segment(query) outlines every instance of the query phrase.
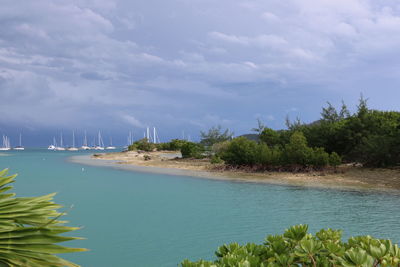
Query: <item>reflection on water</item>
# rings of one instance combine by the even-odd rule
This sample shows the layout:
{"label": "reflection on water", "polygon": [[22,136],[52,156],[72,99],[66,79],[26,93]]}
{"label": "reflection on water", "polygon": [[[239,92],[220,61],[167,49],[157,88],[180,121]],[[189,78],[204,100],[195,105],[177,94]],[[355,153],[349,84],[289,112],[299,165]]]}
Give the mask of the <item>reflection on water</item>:
{"label": "reflection on water", "polygon": [[78,234],[89,239],[70,244],[89,248],[91,252],[68,255],[68,258],[84,266],[174,266],[185,258],[195,259],[212,257],[214,251],[220,244],[236,241],[243,243],[248,241],[261,243],[266,235],[280,233],[288,226],[301,223],[309,224],[312,233],[324,227],[343,229],[346,238],[352,235],[369,234],[382,238],[390,238],[396,242],[400,242],[400,233],[398,223],[400,219],[400,196],[396,194],[388,194],[349,190],[314,189],[301,187],[257,184],[210,180],[179,176],[134,172],[95,166],[85,166],[84,172],[81,165],[67,162],[66,157],[71,156],[71,152],[26,151],[10,157],[1,157],[0,167],[10,167],[12,172],[19,172],[15,189],[19,195],[36,195],[59,191],[56,201],[68,206],[74,203],[74,208],[67,217],[71,224],[85,226]]}

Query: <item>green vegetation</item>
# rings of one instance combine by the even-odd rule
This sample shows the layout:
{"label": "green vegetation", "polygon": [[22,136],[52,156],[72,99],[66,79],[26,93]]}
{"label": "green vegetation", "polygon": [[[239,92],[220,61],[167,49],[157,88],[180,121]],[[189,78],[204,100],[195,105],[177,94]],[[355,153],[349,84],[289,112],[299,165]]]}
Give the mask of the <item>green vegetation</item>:
{"label": "green vegetation", "polygon": [[177,139],[174,139],[169,142],[154,144],[155,143],[150,143],[146,137],[142,139],[134,142],[132,145],[128,146],[128,150],[130,151],[137,150],[147,151],[147,152],[156,150],[161,151],[180,151],[183,145],[187,143],[189,141]]}
{"label": "green vegetation", "polygon": [[141,139],[128,146],[128,150],[130,151],[137,150],[148,151],[146,152],[152,151],[156,149],[156,145],[152,143],[149,142],[147,138],[142,138],[144,139]]}
{"label": "green vegetation", "polygon": [[80,228],[63,226],[64,222],[57,219],[63,215],[55,210],[62,206],[56,204],[52,201],[54,194],[38,197],[14,197],[15,193],[6,193],[13,188],[9,184],[14,182],[15,175],[8,176],[8,170],[6,169],[0,172],[0,266],[25,266],[29,267],[62,266],[79,266],[54,255],[55,254],[84,251],[87,249],[65,247],[54,244],[61,242],[72,240],[81,239],[74,237],[69,237],[61,236],[60,234],[76,230]]}
{"label": "green vegetation", "polygon": [[264,142],[257,142],[249,140],[244,137],[240,137],[233,139],[223,151],[217,154],[223,160],[229,165],[240,166],[247,166],[256,167],[256,169],[270,170],[281,169],[294,171],[305,170],[308,168],[317,169],[329,166],[337,166],[340,161],[340,157],[335,153],[329,154],[322,148],[312,148],[307,145],[307,141],[302,132],[296,131],[291,135],[288,143],[283,146],[276,145],[274,146],[270,146]]}
{"label": "green vegetation", "polygon": [[[351,114],[344,102],[338,112],[330,103],[322,109],[320,120],[310,124],[304,124],[297,118],[293,123],[287,118],[286,122],[288,129],[276,131],[265,126],[258,119],[258,127],[253,129],[259,137],[259,141],[253,141],[243,137],[236,138],[219,148],[218,143],[213,145],[219,149],[213,149],[214,153],[231,166],[242,167],[249,167],[264,170],[285,170],[292,171],[320,169],[328,167],[337,167],[342,161],[352,163],[359,163],[367,167],[391,167],[400,165],[400,112],[370,110],[367,105],[367,100],[361,97],[355,113]],[[209,132],[215,132],[215,128]]]}
{"label": "green vegetation", "polygon": [[[400,165],[400,112],[372,110],[368,108],[366,100],[361,96],[356,112],[351,115],[344,102],[339,112],[328,102],[328,107],[323,108],[320,121],[310,124],[290,125],[289,132],[300,131],[303,133],[311,147],[322,147],[328,152],[335,152],[342,157],[345,162],[357,162],[369,167],[388,167]],[[286,133],[280,132],[280,136]]]}
{"label": "green vegetation", "polygon": [[274,130],[267,127],[259,120],[256,128],[252,129],[256,134],[233,138],[233,134],[228,129],[224,130],[219,126],[214,126],[206,132],[200,132],[201,140],[199,144],[182,140],[175,139],[168,143],[152,144],[145,139],[140,140],[129,146],[129,150],[137,149],[146,151],[163,150],[181,151],[184,158],[200,158],[206,156],[211,158],[213,163],[222,163],[235,168],[250,168],[254,170],[302,171],[315,170],[321,170],[327,168],[335,168],[343,162],[350,163],[358,163],[367,167],[391,167],[400,166],[400,112],[390,111],[381,111],[369,109],[367,105],[367,100],[361,96],[355,113],[351,114],[344,102],[339,111],[329,102],[327,106],[322,108],[320,120],[305,125],[298,118],[293,122],[286,118],[287,130]]}
{"label": "green vegetation", "polygon": [[346,242],[341,241],[342,231],[329,229],[321,230],[314,235],[308,233],[308,225],[298,225],[289,228],[281,235],[269,235],[265,240],[264,244],[259,245],[252,243],[241,245],[234,243],[219,247],[215,253],[217,258],[214,262],[201,260],[194,262],[185,259],[181,264],[182,267],[217,267],[221,266],[256,267],[272,267],[285,266],[290,267],[301,266],[326,267],[330,266],[359,267],[392,266],[400,266],[400,250],[397,244],[393,244],[390,240],[376,239],[369,236],[364,236],[352,237]]}
{"label": "green vegetation", "polygon": [[176,151],[180,151],[182,147],[187,142],[186,140],[174,139],[169,142],[158,144],[157,145],[157,149],[159,150]]}
{"label": "green vegetation", "polygon": [[203,158],[204,148],[205,147],[200,144],[188,141],[184,143],[181,148],[181,153],[183,158]]}
{"label": "green vegetation", "polygon": [[202,131],[200,132],[201,140],[200,142],[203,146],[208,147],[212,147],[214,144],[224,142],[224,141],[231,140],[233,136],[233,133],[228,130],[230,129],[227,129],[222,132],[222,127],[220,125],[210,128],[207,133]]}

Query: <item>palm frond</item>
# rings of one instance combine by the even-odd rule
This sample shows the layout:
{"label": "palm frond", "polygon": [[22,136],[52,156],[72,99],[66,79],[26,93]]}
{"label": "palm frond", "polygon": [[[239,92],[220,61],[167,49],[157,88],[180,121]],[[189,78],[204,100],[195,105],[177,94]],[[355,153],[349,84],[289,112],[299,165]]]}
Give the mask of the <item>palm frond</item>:
{"label": "palm frond", "polygon": [[61,206],[53,202],[54,193],[38,197],[15,197],[15,193],[5,193],[14,187],[8,185],[14,182],[16,175],[8,175],[8,169],[5,169],[0,172],[0,266],[11,266],[41,267],[60,266],[77,267],[78,265],[63,259],[53,254],[87,251],[87,249],[81,248],[73,248],[56,245],[56,243],[80,239],[83,238],[61,236],[60,234],[80,229],[76,227],[63,226],[64,221],[57,220],[64,214],[57,211]]}

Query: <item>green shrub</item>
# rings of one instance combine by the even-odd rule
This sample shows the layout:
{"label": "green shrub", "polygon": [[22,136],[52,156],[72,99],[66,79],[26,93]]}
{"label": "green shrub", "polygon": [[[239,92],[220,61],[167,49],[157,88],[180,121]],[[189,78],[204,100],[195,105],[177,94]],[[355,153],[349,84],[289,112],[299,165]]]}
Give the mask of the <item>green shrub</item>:
{"label": "green shrub", "polygon": [[149,152],[149,151],[153,151],[156,147],[156,145],[152,143],[149,142],[147,138],[143,138],[143,139],[137,141],[132,144],[133,145],[128,146],[128,150],[130,151],[135,150],[141,150]]}
{"label": "green shrub", "polygon": [[268,145],[268,146],[273,147],[281,144],[281,138],[279,132],[269,128],[264,128],[260,135],[260,140]]}
{"label": "green shrub", "polygon": [[210,163],[213,164],[221,164],[225,162],[217,155],[213,155],[212,157],[211,155]]}
{"label": "green shrub", "polygon": [[297,266],[330,267],[338,266],[351,267],[394,266],[399,266],[400,258],[400,250],[397,244],[393,244],[390,240],[376,239],[369,236],[364,236],[352,237],[345,244],[341,239],[342,235],[342,231],[338,230],[326,229],[321,230],[314,235],[308,233],[308,225],[298,225],[289,228],[281,235],[269,235],[265,240],[264,244],[259,244],[249,243],[245,245],[241,245],[234,243],[219,247],[215,253],[218,258],[214,261],[207,261],[201,260],[194,262],[185,259],[181,264],[182,267],[225,267],[229,266],[248,267],[277,267],[284,266],[293,267]]}
{"label": "green shrub", "polygon": [[310,164],[312,161],[313,154],[313,150],[307,145],[307,141],[302,132],[294,132],[290,138],[290,139],[289,143],[285,145],[284,152],[284,165],[288,165],[295,164],[306,166]]}
{"label": "green shrub", "polygon": [[325,167],[329,165],[330,163],[330,155],[322,148],[314,148],[312,152],[312,159],[311,164],[312,166],[321,167]]}
{"label": "green shrub", "polygon": [[332,152],[329,157],[329,164],[334,167],[336,167],[340,165],[342,160],[341,159],[341,158],[336,152]]}
{"label": "green shrub", "polygon": [[183,144],[180,150],[183,158],[201,158],[203,157],[204,147],[200,144],[192,142],[187,142]]}
{"label": "green shrub", "polygon": [[252,165],[256,164],[257,158],[256,156],[257,144],[255,141],[251,141],[244,137],[239,137],[232,140],[229,144],[225,152],[221,154],[221,158],[228,164],[235,165]]}

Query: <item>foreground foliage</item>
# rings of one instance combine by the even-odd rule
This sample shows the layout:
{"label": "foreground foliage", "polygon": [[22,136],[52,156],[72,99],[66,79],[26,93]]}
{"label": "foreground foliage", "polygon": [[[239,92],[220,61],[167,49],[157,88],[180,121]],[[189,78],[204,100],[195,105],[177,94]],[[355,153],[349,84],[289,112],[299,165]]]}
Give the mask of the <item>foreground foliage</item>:
{"label": "foreground foliage", "polygon": [[342,235],[342,231],[338,230],[326,229],[321,230],[314,235],[308,233],[308,225],[298,225],[289,228],[281,235],[269,235],[265,240],[264,244],[260,245],[249,243],[245,245],[240,245],[236,243],[220,246],[215,253],[218,258],[214,262],[201,260],[194,262],[185,259],[180,265],[184,267],[216,267],[220,266],[228,267],[232,266],[245,267],[272,267],[285,266],[289,267],[302,266],[326,267],[330,266],[359,267],[392,266],[400,266],[400,251],[397,244],[393,244],[390,240],[376,239],[369,236],[364,236],[352,237],[346,243],[341,240]]}
{"label": "foreground foliage", "polygon": [[39,197],[14,197],[16,194],[6,192],[13,188],[9,184],[14,182],[15,175],[8,176],[8,170],[6,169],[0,172],[0,266],[24,266],[28,267],[65,266],[79,266],[53,254],[86,251],[86,249],[78,248],[72,248],[56,245],[56,243],[79,239],[79,238],[62,236],[59,234],[66,233],[80,228],[63,226],[66,221],[59,221],[58,218],[63,215],[56,210],[62,206],[55,204],[52,200],[55,194],[51,194]]}

